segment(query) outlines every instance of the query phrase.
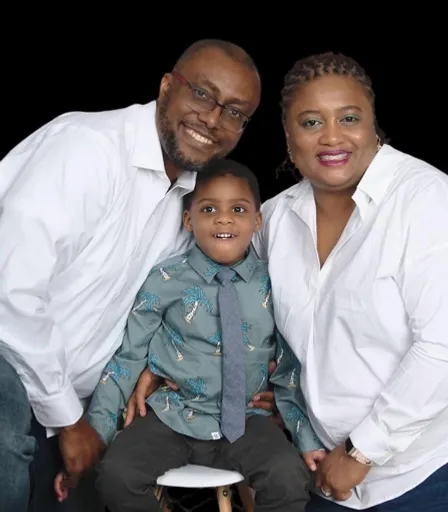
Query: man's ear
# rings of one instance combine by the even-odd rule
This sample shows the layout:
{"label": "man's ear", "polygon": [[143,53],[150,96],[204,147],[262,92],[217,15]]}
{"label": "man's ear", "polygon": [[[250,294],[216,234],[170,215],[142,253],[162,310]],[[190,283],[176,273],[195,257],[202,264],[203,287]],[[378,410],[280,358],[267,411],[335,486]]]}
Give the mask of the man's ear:
{"label": "man's ear", "polygon": [[172,84],[172,77],[171,73],[165,73],[161,80],[159,90],[159,98],[163,97],[167,95]]}

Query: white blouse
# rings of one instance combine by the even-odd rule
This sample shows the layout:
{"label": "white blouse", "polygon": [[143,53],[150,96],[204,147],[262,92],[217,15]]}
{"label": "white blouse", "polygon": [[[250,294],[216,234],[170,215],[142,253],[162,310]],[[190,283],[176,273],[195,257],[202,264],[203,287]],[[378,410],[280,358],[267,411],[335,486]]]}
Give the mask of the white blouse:
{"label": "white blouse", "polygon": [[344,505],[356,509],[364,509],[394,498],[415,487],[433,472],[448,462],[448,176],[424,162],[384,145],[374,159],[353,196],[356,207],[340,239],[321,269],[316,248],[316,213],[311,185],[305,180],[267,201],[263,206],[264,226],[253,242],[260,256],[268,260],[272,281],[274,306],[279,329],[290,344],[303,366],[301,382],[311,420],[316,432],[328,449],[332,449],[350,436],[355,446],[376,464]]}

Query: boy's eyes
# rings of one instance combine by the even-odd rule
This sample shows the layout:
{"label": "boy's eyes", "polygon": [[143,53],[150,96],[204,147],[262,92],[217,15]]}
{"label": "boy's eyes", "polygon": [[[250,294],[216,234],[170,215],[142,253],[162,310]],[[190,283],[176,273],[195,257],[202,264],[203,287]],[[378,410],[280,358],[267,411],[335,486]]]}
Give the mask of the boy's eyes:
{"label": "boy's eyes", "polygon": [[[203,208],[202,211],[206,213],[212,213],[217,211],[216,207],[212,206],[207,206]],[[233,212],[238,213],[242,213],[246,211],[244,207],[240,206],[234,206],[232,209]]]}

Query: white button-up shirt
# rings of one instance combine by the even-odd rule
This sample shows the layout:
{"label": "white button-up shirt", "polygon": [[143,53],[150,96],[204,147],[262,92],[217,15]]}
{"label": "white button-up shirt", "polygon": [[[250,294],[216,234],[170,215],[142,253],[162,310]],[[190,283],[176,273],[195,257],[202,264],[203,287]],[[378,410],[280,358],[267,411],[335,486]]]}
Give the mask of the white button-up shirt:
{"label": "white button-up shirt", "polygon": [[301,383],[313,427],[328,449],[333,449],[350,436],[356,448],[376,463],[363,483],[355,488],[352,497],[343,505],[356,509],[364,509],[399,496],[418,485],[433,472],[448,462],[448,177],[428,164],[385,145],[376,156],[353,195],[356,207],[340,239],[321,269],[319,263],[316,240],[316,209],[310,184],[305,180],[266,202],[263,207],[264,227],[254,241],[259,254],[268,260],[272,280],[274,305],[279,329],[290,344],[302,364]]}
{"label": "white button-up shirt", "polygon": [[11,151],[0,163],[0,352],[17,370],[26,388],[37,419],[45,427],[58,427],[75,423],[83,412],[81,399],[91,395],[107,362],[121,343],[128,313],[140,287],[155,263],[181,251],[183,237],[181,197],[194,188],[196,173],[183,172],[172,187],[166,174],[155,122],[155,101],[151,103],[103,113],[72,113],[61,116],[35,132]]}

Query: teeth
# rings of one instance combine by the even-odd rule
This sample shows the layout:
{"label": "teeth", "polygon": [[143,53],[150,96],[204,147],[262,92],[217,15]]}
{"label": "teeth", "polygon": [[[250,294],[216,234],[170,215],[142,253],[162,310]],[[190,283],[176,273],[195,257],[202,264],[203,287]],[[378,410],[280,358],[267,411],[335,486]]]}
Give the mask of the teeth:
{"label": "teeth", "polygon": [[190,128],[187,128],[186,130],[188,134],[189,134],[196,140],[202,143],[207,144],[211,144],[214,142],[213,141],[207,138],[206,138],[199,134],[197,132]]}
{"label": "teeth", "polygon": [[226,233],[222,233],[214,235],[216,238],[232,238],[233,236],[232,234]]}
{"label": "teeth", "polygon": [[319,159],[327,161],[332,160],[344,160],[348,155],[348,153],[340,153],[342,154],[332,155],[321,155],[320,154]]}

